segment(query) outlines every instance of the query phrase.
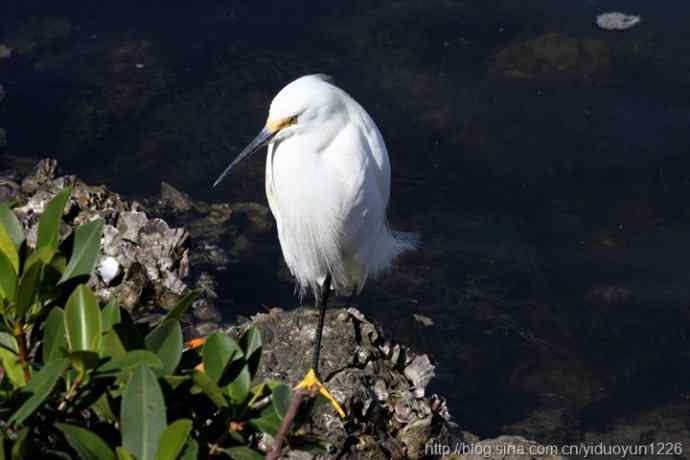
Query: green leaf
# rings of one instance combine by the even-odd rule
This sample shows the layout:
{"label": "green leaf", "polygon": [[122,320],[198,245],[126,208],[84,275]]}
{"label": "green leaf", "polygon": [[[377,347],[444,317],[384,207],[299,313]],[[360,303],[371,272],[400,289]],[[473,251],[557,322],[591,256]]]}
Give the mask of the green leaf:
{"label": "green leaf", "polygon": [[0,223],[5,229],[9,235],[18,252],[25,240],[24,232],[21,224],[15,215],[6,203],[0,203]]}
{"label": "green leaf", "polygon": [[122,447],[116,447],[116,453],[118,460],[136,460],[132,454],[126,449]]}
{"label": "green leaf", "polygon": [[29,447],[27,442],[28,440],[29,427],[24,427],[17,435],[15,441],[11,449],[11,460],[26,460],[26,455],[28,451]]}
{"label": "green leaf", "polygon": [[183,316],[186,311],[200,295],[200,291],[196,290],[189,293],[181,299],[178,302],[174,308],[164,316],[162,322],[169,320],[181,320]]}
{"label": "green leaf", "polygon": [[185,448],[180,460],[198,460],[198,453],[199,447],[197,441],[193,439],[190,439]]}
{"label": "green leaf", "polygon": [[0,300],[3,298],[7,299],[11,302],[13,302],[16,288],[17,277],[16,272],[10,261],[4,253],[0,251]]}
{"label": "green leaf", "polygon": [[48,315],[44,325],[42,356],[44,363],[50,362],[54,359],[63,357],[62,349],[66,348],[65,330],[64,321],[64,310],[58,307],[54,307]]}
{"label": "green leaf", "polygon": [[288,385],[282,384],[275,388],[272,393],[272,404],[275,410],[279,417],[284,418],[292,402],[293,398],[293,391]]}
{"label": "green leaf", "polygon": [[56,272],[60,274],[64,273],[67,263],[67,258],[61,254],[56,254],[51,260],[49,266]]}
{"label": "green leaf", "polygon": [[69,365],[69,360],[67,358],[54,360],[46,364],[38,373],[34,374],[31,380],[22,391],[24,393],[30,393],[31,395],[9,419],[9,423],[15,425],[19,425],[36,410],[49,395]]}
{"label": "green leaf", "polygon": [[221,388],[203,372],[195,371],[192,374],[192,379],[197,386],[203,391],[218,408],[228,407],[228,403],[224,397]]}
{"label": "green leaf", "polygon": [[55,427],[63,433],[68,443],[77,453],[81,460],[115,460],[115,454],[102,438],[96,434],[88,430],[78,426],[64,423],[56,423]]}
{"label": "green leaf", "polygon": [[0,222],[0,253],[2,253],[6,256],[10,263],[16,274],[19,270],[19,258],[17,249],[13,241],[11,236],[6,228]]}
{"label": "green leaf", "polygon": [[72,363],[73,367],[82,373],[97,366],[99,359],[99,354],[93,351],[80,350],[76,351],[69,352],[68,356]]}
{"label": "green leaf", "polygon": [[117,357],[110,360],[98,367],[98,371],[103,373],[115,371],[122,369],[131,368],[139,366],[148,366],[152,368],[159,369],[163,368],[163,364],[157,355],[149,351],[143,350],[134,350],[128,352],[123,356]]}
{"label": "green leaf", "polygon": [[223,449],[223,452],[227,453],[233,460],[263,460],[264,456],[257,451],[245,446],[241,446],[237,447],[234,447]]}
{"label": "green leaf", "polygon": [[186,375],[167,375],[162,377],[170,387],[171,389],[175,390],[181,385],[189,381],[190,381],[190,377]]}
{"label": "green leaf", "polygon": [[103,357],[118,358],[124,356],[127,352],[118,335],[116,331],[112,329],[106,331],[103,335],[102,340],[102,345],[101,356]]}
{"label": "green leaf", "polygon": [[259,330],[255,327],[250,327],[243,335],[240,340],[240,345],[244,351],[245,360],[247,361],[250,378],[251,381],[258,371],[262,350],[262,342]]}
{"label": "green leaf", "polygon": [[46,206],[44,211],[39,219],[37,237],[37,249],[49,248],[50,249],[43,258],[44,263],[50,262],[45,258],[49,253],[51,258],[58,248],[59,238],[59,230],[66,202],[71,192],[71,187],[67,187],[57,194]]}
{"label": "green leaf", "polygon": [[10,381],[15,388],[24,387],[26,384],[23,372],[18,360],[18,345],[15,338],[11,334],[4,332],[0,332],[0,363]]}
{"label": "green leaf", "polygon": [[36,262],[24,273],[19,282],[18,290],[16,296],[16,314],[17,318],[23,318],[26,313],[34,302],[39,291],[41,274],[43,266],[42,262]]}
{"label": "green leaf", "polygon": [[78,227],[75,231],[74,242],[71,256],[69,262],[62,275],[58,283],[60,284],[79,276],[90,275],[92,271],[100,253],[100,242],[103,231],[103,219],[98,219]]}
{"label": "green leaf", "polygon": [[268,406],[261,411],[261,417],[250,419],[248,423],[258,431],[267,433],[275,437],[281,423],[281,420],[272,406]]}
{"label": "green leaf", "polygon": [[107,393],[103,393],[90,407],[94,412],[100,420],[110,424],[115,422],[116,418],[111,408],[109,399]]}
{"label": "green leaf", "polygon": [[214,382],[218,382],[231,358],[235,355],[243,355],[236,342],[221,332],[215,332],[206,339],[202,352],[202,356],[205,372]]}
{"label": "green leaf", "polygon": [[145,341],[147,349],[157,354],[163,364],[162,374],[170,374],[174,372],[178,365],[181,359],[183,347],[183,338],[180,323],[176,320],[164,321],[160,324],[147,335]]}
{"label": "green leaf", "polygon": [[22,270],[24,274],[36,263],[43,263],[44,258],[50,262],[55,253],[53,249],[49,248],[42,248],[44,249],[34,251],[29,254],[24,263]]}
{"label": "green leaf", "polygon": [[98,352],[101,345],[101,314],[97,299],[93,293],[87,286],[82,284],[77,287],[68,299],[65,311],[65,327],[68,347],[70,351],[93,351]]}
{"label": "green leaf", "polygon": [[121,310],[117,301],[111,301],[103,308],[101,316],[102,318],[102,330],[107,331],[111,329],[115,324],[119,324],[122,320]]}
{"label": "green leaf", "polygon": [[122,425],[122,445],[139,460],[154,460],[160,437],[167,424],[165,403],[161,389],[155,374],[147,366],[141,366],[136,369],[126,388],[122,401],[120,418]]}
{"label": "green leaf", "polygon": [[239,404],[244,402],[249,394],[251,383],[251,378],[248,366],[246,364],[242,366],[241,370],[230,384],[225,387],[226,393],[234,403]]}
{"label": "green leaf", "polygon": [[161,435],[159,445],[156,456],[156,460],[175,460],[182,451],[186,443],[192,428],[192,421],[188,419],[179,419],[166,428]]}

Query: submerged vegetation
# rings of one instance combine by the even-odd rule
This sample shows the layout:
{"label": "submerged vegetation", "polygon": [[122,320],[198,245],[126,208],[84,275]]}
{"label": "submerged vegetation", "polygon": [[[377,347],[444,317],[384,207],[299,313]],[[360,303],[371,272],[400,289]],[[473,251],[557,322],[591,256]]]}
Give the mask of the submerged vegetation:
{"label": "submerged vegetation", "polygon": [[[59,228],[71,188],[67,186],[48,203],[39,221],[35,247],[29,245],[23,228],[7,203],[0,204],[0,412],[0,459],[54,458],[167,460],[215,457],[241,459],[263,458],[256,447],[265,434],[275,436],[293,400],[293,391],[285,384],[268,380],[252,386],[263,350],[259,330],[250,327],[238,341],[220,333],[184,343],[180,320],[197,295],[191,291],[154,326],[135,322],[115,301],[102,306],[86,284],[99,258],[103,224],[100,217],[84,224],[61,241]],[[287,438],[290,444],[318,448],[320,440],[302,435],[298,428],[319,401],[313,399],[300,406]]]}

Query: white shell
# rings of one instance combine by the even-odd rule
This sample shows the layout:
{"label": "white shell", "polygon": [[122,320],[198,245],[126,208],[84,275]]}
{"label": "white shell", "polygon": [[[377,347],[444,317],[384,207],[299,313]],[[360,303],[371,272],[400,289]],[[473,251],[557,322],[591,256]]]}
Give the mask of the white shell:
{"label": "white shell", "polygon": [[641,17],[618,12],[611,12],[597,16],[596,23],[599,27],[605,30],[625,30],[633,27],[641,22]]}
{"label": "white shell", "polygon": [[115,258],[110,256],[107,256],[102,258],[96,270],[98,274],[105,283],[108,284],[116,277],[120,274],[120,264]]}

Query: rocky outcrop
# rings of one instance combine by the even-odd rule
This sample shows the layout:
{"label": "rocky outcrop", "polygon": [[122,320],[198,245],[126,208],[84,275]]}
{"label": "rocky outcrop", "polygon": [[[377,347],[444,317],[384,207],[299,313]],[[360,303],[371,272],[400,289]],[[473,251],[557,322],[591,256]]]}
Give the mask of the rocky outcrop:
{"label": "rocky outcrop", "polygon": [[[327,455],[318,455],[292,450],[289,458],[359,458],[378,459],[401,458],[420,458],[425,456],[425,446],[428,442],[447,444],[452,440],[450,417],[443,397],[428,394],[428,386],[434,374],[434,366],[427,355],[420,355],[386,337],[380,328],[371,323],[355,308],[329,310],[326,317],[322,347],[321,373],[324,383],[349,412],[343,422],[329,405],[320,406],[311,430],[328,441],[330,448]],[[318,312],[314,309],[301,308],[287,312],[276,308],[257,315],[249,322],[229,329],[228,333],[238,338],[250,324],[259,327],[263,340],[263,354],[258,377],[297,383],[311,366],[313,341],[316,331]],[[270,444],[273,440],[267,439],[264,444]]]}
{"label": "rocky outcrop", "polygon": [[56,176],[57,161],[49,159],[39,161],[32,173],[20,180],[16,174],[7,173],[0,180],[0,199],[11,199],[17,204],[13,209],[27,230],[27,243],[31,246],[35,245],[39,218],[49,200],[66,187],[72,185],[73,191],[65,209],[61,234],[65,237],[71,233],[74,227],[100,217],[104,222],[104,234],[101,242],[102,254],[96,270],[89,280],[89,284],[104,303],[116,299],[133,314],[140,316],[148,306],[171,308],[189,289],[189,233],[181,228],[172,228],[162,219],[148,216],[145,209],[136,202],[128,203],[103,186],[91,186],[73,176]]}
{"label": "rocky outcrop", "polygon": [[[0,170],[0,201],[11,201],[15,212],[27,230],[27,244],[35,245],[39,217],[49,200],[68,185],[74,189],[64,211],[61,235],[66,238],[76,226],[98,217],[105,221],[101,258],[88,283],[103,301],[117,300],[136,320],[153,321],[193,287],[202,292],[185,321],[188,335],[205,335],[219,328],[237,338],[250,326],[259,327],[262,336],[263,350],[258,380],[271,379],[295,384],[310,367],[318,314],[315,309],[299,308],[288,311],[274,308],[238,325],[223,324],[214,304],[218,299],[215,277],[207,271],[191,274],[195,260],[201,265],[228,263],[229,259],[250,252],[251,238],[272,232],[273,225],[267,208],[255,203],[213,204],[194,201],[168,184],[162,184],[160,197],[144,203],[128,202],[103,186],[91,186],[73,176],[58,176],[56,160],[46,159],[39,162],[29,174],[10,170]],[[452,421],[444,398],[428,391],[436,368],[428,355],[418,354],[388,337],[355,308],[328,310],[322,346],[321,374],[323,381],[348,412],[344,421],[327,404],[320,407],[307,428],[323,440],[328,451],[316,454],[294,448],[286,452],[286,458],[314,459],[319,458],[395,459],[400,458],[453,458],[454,446],[482,446],[494,440],[479,442],[479,438],[462,430]],[[161,218],[155,217],[146,209],[155,209],[158,213],[174,215],[191,230],[172,226]],[[539,446],[522,438],[510,438],[515,445]],[[266,434],[260,444],[267,450],[274,441]],[[229,237],[231,246],[227,252],[221,246]],[[196,247],[192,245],[191,238],[198,239]]]}

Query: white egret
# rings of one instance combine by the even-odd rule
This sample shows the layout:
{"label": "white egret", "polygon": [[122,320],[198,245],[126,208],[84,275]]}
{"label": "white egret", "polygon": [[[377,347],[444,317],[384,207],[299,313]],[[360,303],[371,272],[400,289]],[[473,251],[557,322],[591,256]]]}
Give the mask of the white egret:
{"label": "white egret", "polygon": [[323,75],[308,75],[289,83],[273,99],[266,124],[256,138],[235,158],[214,183],[214,187],[242,160],[249,157],[263,146],[268,145],[265,185],[269,206],[275,218],[283,256],[298,286],[301,297],[307,290],[313,291],[320,313],[314,348],[313,365],[302,385],[323,387],[318,380],[319,352],[326,306],[331,289],[343,295],[359,293],[367,279],[389,268],[394,258],[404,251],[415,248],[417,240],[414,234],[395,232],[388,227],[386,215],[390,192],[390,162],[382,135],[369,115],[354,99]]}

